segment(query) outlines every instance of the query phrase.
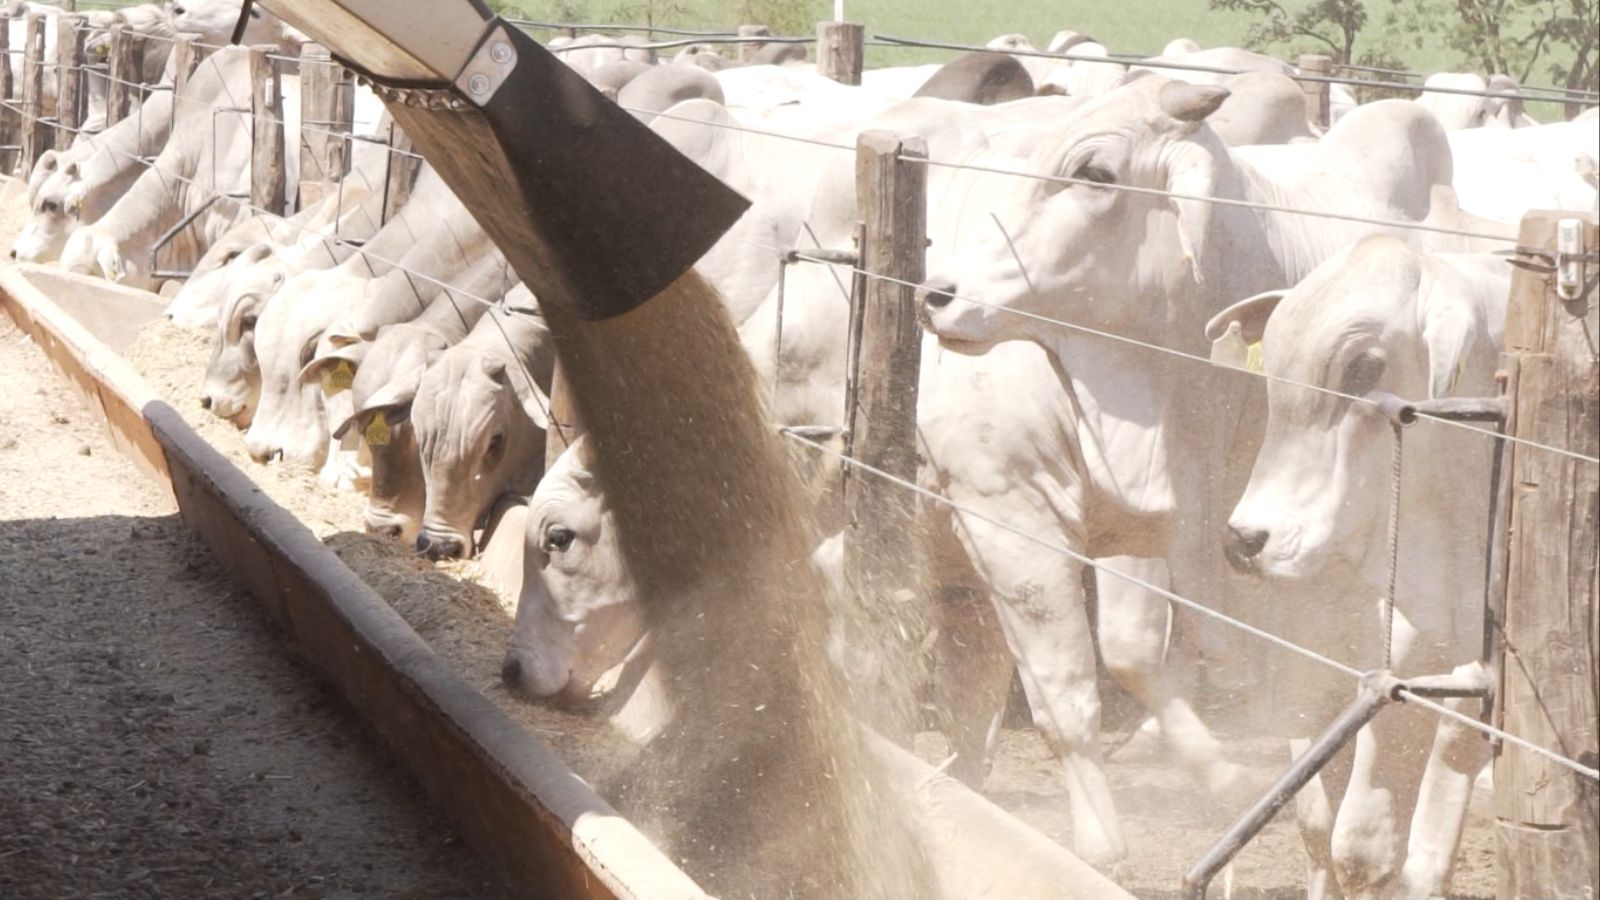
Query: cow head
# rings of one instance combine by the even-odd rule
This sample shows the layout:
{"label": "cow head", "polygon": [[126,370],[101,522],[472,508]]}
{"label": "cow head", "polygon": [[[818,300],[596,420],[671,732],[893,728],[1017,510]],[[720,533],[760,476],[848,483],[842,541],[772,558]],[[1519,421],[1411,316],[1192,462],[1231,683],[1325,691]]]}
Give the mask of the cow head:
{"label": "cow head", "polygon": [[200,397],[201,405],[220,418],[230,420],[240,427],[249,427],[260,393],[260,374],[255,345],[255,334],[258,320],[269,301],[283,284],[285,277],[281,268],[259,259],[254,262],[240,262],[232,280],[226,285],[215,313],[216,334]]}
{"label": "cow head", "polygon": [[1101,188],[1102,183],[1206,196],[1215,192],[1219,157],[1227,152],[1201,122],[1229,96],[1226,90],[1145,76],[1073,110],[1055,138],[1044,142],[1028,162],[1027,172],[1083,180],[1071,183],[997,174],[977,181],[968,194],[987,206],[987,215],[969,215],[949,256],[924,286],[924,317],[940,337],[968,343],[1040,336],[1040,325],[1019,312],[1128,332],[1169,320],[1171,309],[1151,310],[1148,305],[1175,303],[1203,276],[1210,226],[1210,203]]}
{"label": "cow head", "polygon": [[468,555],[473,551],[473,530],[501,493],[519,486],[527,489],[538,476],[544,453],[544,433],[548,423],[548,398],[514,359],[467,345],[457,345],[422,375],[410,417],[416,434],[426,493],[423,527],[417,546],[434,558]]}
{"label": "cow head", "polygon": [[[1391,479],[1393,425],[1374,405],[1345,398],[1383,392],[1406,398],[1434,398],[1457,392],[1487,392],[1494,350],[1483,310],[1473,308],[1472,291],[1393,237],[1370,237],[1321,266],[1292,290],[1255,297],[1223,312],[1207,328],[1216,337],[1238,321],[1245,342],[1261,341],[1260,359],[1268,377],[1268,424],[1247,489],[1231,516],[1223,550],[1236,569],[1279,578],[1307,578],[1336,565],[1358,573],[1373,585],[1381,584]],[[1408,442],[1428,438],[1428,432],[1413,432]]]}
{"label": "cow head", "polygon": [[37,263],[52,262],[60,257],[70,233],[81,223],[87,188],[75,161],[50,171],[32,194],[32,214],[15,241],[11,253],[12,259]]}
{"label": "cow head", "polygon": [[604,682],[603,676],[623,664],[645,635],[645,616],[639,590],[623,559],[613,517],[591,471],[587,441],[581,438],[568,447],[542,479],[530,499],[524,554],[524,572],[515,623],[502,671],[503,681],[513,692],[533,698],[550,698],[571,703],[587,701]]}
{"label": "cow head", "polygon": [[420,530],[425,503],[423,477],[414,430],[410,421],[412,406],[423,372],[435,362],[449,346],[449,341],[438,330],[416,323],[399,323],[382,328],[371,345],[350,345],[337,353],[353,370],[350,387],[353,415],[335,427],[334,438],[341,438],[353,427],[367,445],[371,463],[370,483],[363,518],[367,531],[394,537],[408,543],[415,540]]}
{"label": "cow head", "polygon": [[[235,243],[215,254],[214,263],[192,273],[162,313],[179,326],[198,327],[214,322],[228,299],[241,293],[266,289],[268,293],[275,291],[286,275],[286,266],[268,263],[276,256],[277,247],[269,242],[245,244]],[[262,277],[277,283],[268,285],[261,284]],[[254,270],[259,266],[264,267],[260,272]]]}
{"label": "cow head", "polygon": [[[243,5],[241,0],[177,0],[171,5],[172,27],[177,33],[199,34],[205,43],[216,45],[230,43]],[[284,35],[285,23],[259,6],[252,6],[244,33],[239,43],[243,46],[281,42]]]}
{"label": "cow head", "polygon": [[330,432],[323,412],[321,384],[303,382],[299,375],[314,357],[321,334],[342,311],[361,301],[368,280],[343,269],[305,271],[289,278],[259,318],[254,341],[260,372],[260,400],[244,442],[251,457],[261,463],[280,457],[287,464],[315,469],[324,464]]}

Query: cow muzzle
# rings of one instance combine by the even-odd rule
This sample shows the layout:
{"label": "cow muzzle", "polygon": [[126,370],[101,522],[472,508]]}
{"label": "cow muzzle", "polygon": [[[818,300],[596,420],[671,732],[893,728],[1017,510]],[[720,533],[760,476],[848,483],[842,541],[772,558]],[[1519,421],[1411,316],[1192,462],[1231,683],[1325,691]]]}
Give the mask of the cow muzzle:
{"label": "cow muzzle", "polygon": [[1270,537],[1270,531],[1248,527],[1240,527],[1230,524],[1224,544],[1224,553],[1232,567],[1237,571],[1248,574],[1258,574],[1260,570],[1260,556]]}
{"label": "cow muzzle", "polygon": [[465,557],[470,549],[470,542],[462,536],[452,533],[425,530],[418,534],[415,545],[417,551],[427,555],[429,559],[435,561]]}

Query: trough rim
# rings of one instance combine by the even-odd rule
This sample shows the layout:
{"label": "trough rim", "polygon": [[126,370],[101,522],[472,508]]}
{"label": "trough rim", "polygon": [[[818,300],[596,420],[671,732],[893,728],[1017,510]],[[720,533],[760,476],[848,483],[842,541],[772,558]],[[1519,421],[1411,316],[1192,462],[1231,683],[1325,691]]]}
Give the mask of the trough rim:
{"label": "trough rim", "polygon": [[35,343],[105,425],[115,447],[175,498],[182,518],[238,583],[280,624],[305,661],[335,687],[392,758],[401,764],[473,849],[493,864],[514,892],[528,897],[701,898],[709,895],[567,766],[555,751],[514,720],[446,664],[392,607],[288,511],[274,502],[247,475],[201,437],[132,366],[31,283],[14,264],[0,262],[0,306]]}

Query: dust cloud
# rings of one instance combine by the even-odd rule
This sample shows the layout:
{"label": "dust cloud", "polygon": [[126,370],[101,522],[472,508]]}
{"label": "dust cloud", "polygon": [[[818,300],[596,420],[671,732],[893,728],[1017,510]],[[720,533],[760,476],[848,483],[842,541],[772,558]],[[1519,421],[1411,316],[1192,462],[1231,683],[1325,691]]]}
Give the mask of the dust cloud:
{"label": "dust cloud", "polygon": [[[850,693],[826,657],[830,620],[843,612],[808,561],[819,536],[788,457],[759,400],[756,378],[720,297],[692,270],[655,298],[626,315],[599,322],[581,322],[552,309],[546,315],[594,456],[594,468],[616,516],[620,544],[647,605],[648,626],[678,714],[614,793],[619,809],[649,830],[667,835],[666,849],[717,895],[882,898],[936,896],[900,796],[886,789],[869,757],[855,716],[878,721],[915,708],[906,685],[880,680],[872,698]],[[855,629],[881,632],[881,610]]]}

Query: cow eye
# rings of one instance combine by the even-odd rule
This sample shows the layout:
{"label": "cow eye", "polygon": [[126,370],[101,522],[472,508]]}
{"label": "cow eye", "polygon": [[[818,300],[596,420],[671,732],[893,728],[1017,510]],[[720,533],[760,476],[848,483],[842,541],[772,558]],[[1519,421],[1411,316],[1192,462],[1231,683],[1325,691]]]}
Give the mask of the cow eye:
{"label": "cow eye", "polygon": [[487,453],[492,456],[498,454],[503,450],[505,441],[503,433],[496,433],[491,436],[488,444]]}
{"label": "cow eye", "polygon": [[1365,396],[1377,387],[1385,369],[1385,363],[1383,359],[1365,352],[1351,361],[1347,367],[1339,389],[1341,393],[1354,396]]}
{"label": "cow eye", "polygon": [[52,214],[57,212],[60,210],[60,206],[56,201],[50,200],[46,200],[41,203],[41,209],[43,212]]}
{"label": "cow eye", "polygon": [[300,365],[302,368],[310,363],[315,354],[317,340],[314,338],[305,344],[300,355]]}
{"label": "cow eye", "polygon": [[246,331],[253,331],[256,326],[257,320],[257,316],[253,315],[245,315],[241,321],[242,329]]}
{"label": "cow eye", "polygon": [[185,14],[185,8],[180,5],[172,7],[172,13],[177,16],[181,16]]}
{"label": "cow eye", "polygon": [[1102,184],[1116,184],[1115,175],[1110,170],[1090,162],[1082,165],[1075,171],[1072,178]]}
{"label": "cow eye", "polygon": [[543,549],[547,552],[563,552],[570,548],[577,535],[574,531],[564,526],[557,524],[553,524],[546,529]]}

